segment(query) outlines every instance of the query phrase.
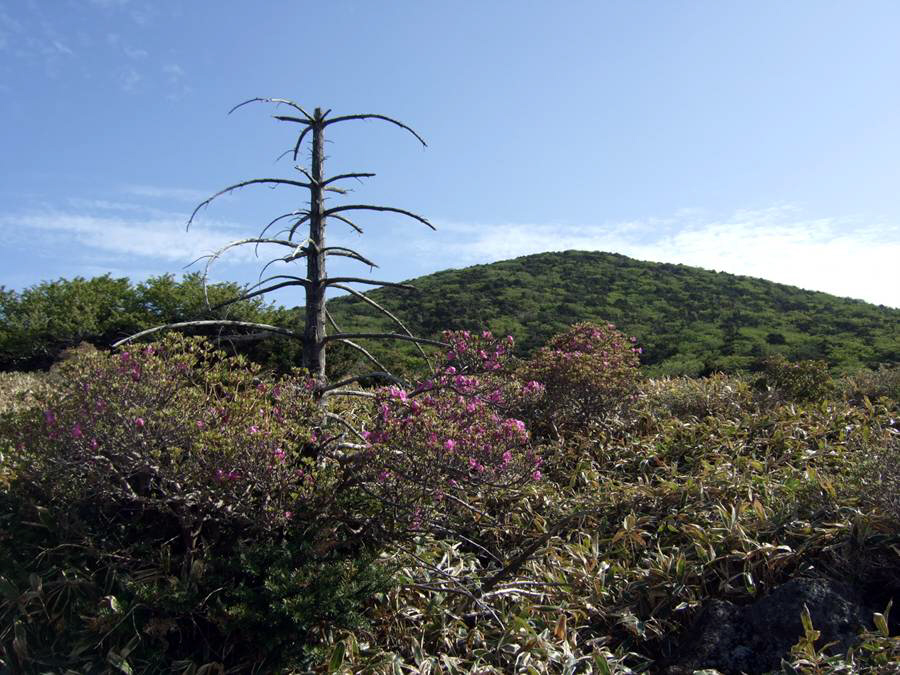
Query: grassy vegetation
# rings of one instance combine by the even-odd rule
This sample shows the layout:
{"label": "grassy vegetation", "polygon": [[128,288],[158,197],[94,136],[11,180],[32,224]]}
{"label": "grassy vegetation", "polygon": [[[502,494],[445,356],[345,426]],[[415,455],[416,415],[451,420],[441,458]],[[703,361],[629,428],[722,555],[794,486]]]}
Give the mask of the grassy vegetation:
{"label": "grassy vegetation", "polygon": [[[404,430],[403,448],[370,437],[369,470],[342,473],[358,442],[310,459],[317,442],[333,449],[343,423],[330,426],[301,397],[288,425],[278,423],[279,400],[269,375],[194,347],[189,379],[176,351],[144,355],[135,380],[135,359],[86,355],[36,399],[12,397],[17,408],[1,419],[7,485],[0,506],[0,655],[14,672],[251,672],[426,672],[495,673],[656,672],[679,656],[679,641],[701,607],[713,597],[746,604],[793,577],[816,576],[854,580],[866,592],[874,614],[900,595],[900,407],[897,368],[834,379],[817,364],[792,365],[775,359],[757,376],[633,378],[624,356],[614,377],[587,370],[598,352],[582,347],[575,331],[533,358],[482,374],[482,382],[524,382],[548,363],[566,363],[573,387],[557,382],[539,399],[512,403],[532,431],[527,457],[541,456],[540,479],[499,486],[479,480],[446,496],[388,490],[378,448],[406,453],[423,480],[433,481],[428,443],[415,435],[400,413],[416,414],[411,402],[433,394],[384,390],[375,405],[353,398],[334,409],[357,429]],[[872,624],[851,653],[831,654],[818,642],[799,639],[785,672],[885,672],[900,659],[897,619],[888,615]],[[136,480],[150,468],[159,479],[137,505],[105,471],[94,471],[90,455],[70,454],[88,442],[87,426],[73,431],[84,381],[103,382],[110,403],[93,433],[116,445],[113,464]],[[208,478],[224,459],[267,482],[265,490],[242,491],[236,482]],[[276,435],[289,466],[303,467],[315,480],[295,482],[295,473],[267,474]],[[189,499],[193,538],[183,539],[185,512],[168,509]],[[255,429],[250,436],[212,425],[225,417],[242,420],[235,429]],[[8,376],[37,392],[34,376]],[[440,433],[463,434],[464,416]],[[400,511],[390,497],[409,499],[410,509]],[[572,415],[590,402],[590,415]],[[51,427],[45,411],[55,405]]]}
{"label": "grassy vegetation", "polygon": [[[791,360],[824,360],[835,372],[846,373],[900,362],[900,311],[757,279],[678,265],[642,262],[621,255],[597,252],[572,251],[542,254],[433,274],[410,281],[419,291],[381,289],[370,292],[374,299],[397,314],[417,335],[435,336],[445,329],[492,329],[495,333],[515,336],[519,355],[529,355],[551,337],[578,321],[612,321],[637,338],[644,350],[641,359],[645,372],[656,375],[707,375],[717,371],[736,372],[752,370],[763,357],[780,353]],[[332,303],[331,310],[340,324],[367,330],[388,328],[388,323],[357,298],[339,298]],[[415,367],[412,350],[405,347],[387,349],[383,344],[371,346],[387,360]]]}

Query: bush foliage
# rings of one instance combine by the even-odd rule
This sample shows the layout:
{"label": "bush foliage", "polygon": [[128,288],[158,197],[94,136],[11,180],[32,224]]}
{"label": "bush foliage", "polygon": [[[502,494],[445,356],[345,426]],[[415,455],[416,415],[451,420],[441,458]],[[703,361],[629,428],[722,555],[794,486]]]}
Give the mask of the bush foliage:
{"label": "bush foliage", "polygon": [[710,597],[748,603],[797,574],[825,574],[856,580],[880,614],[852,653],[831,655],[807,639],[785,658],[797,672],[879,672],[900,658],[896,623],[884,606],[900,593],[897,557],[900,517],[896,501],[900,408],[887,371],[831,382],[818,364],[776,364],[762,374],[764,390],[742,377],[639,379],[636,344],[608,324],[582,324],[560,335],[526,362],[510,359],[511,342],[484,332],[447,332],[450,348],[433,375],[406,388],[387,387],[317,405],[303,372],[275,376],[241,358],[227,356],[199,338],[174,338],[112,354],[82,350],[41,380],[29,378],[0,419],[1,475],[7,476],[0,500],[0,664],[15,673],[63,672],[220,673],[257,672],[656,672],[678,660],[678,639]]}

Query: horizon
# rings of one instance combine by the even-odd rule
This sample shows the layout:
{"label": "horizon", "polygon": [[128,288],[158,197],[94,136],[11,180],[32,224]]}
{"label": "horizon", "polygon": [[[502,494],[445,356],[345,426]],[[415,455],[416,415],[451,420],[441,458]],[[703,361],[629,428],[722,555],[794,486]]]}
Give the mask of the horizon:
{"label": "horizon", "polygon": [[[402,207],[429,218],[438,231],[379,215],[359,221],[367,232],[359,238],[339,222],[329,221],[329,240],[356,248],[383,266],[371,276],[391,282],[539,253],[580,250],[616,253],[642,261],[684,264],[900,309],[900,204],[895,197],[900,171],[900,92],[892,85],[900,71],[900,45],[892,38],[900,7],[886,0],[851,9],[839,2],[759,3],[749,8],[710,3],[629,5],[574,1],[555,7],[510,2],[451,7],[405,1],[384,6],[348,1],[317,5],[230,7],[214,14],[183,0],[67,0],[50,10],[38,1],[0,2],[0,121],[9,131],[0,162],[6,181],[0,192],[0,285],[19,291],[43,281],[108,274],[138,283],[147,277],[196,271],[183,266],[234,238],[254,236],[269,219],[293,207],[289,191],[248,187],[209,206],[188,233],[184,226],[194,205],[229,184],[258,176],[293,177],[289,162],[272,162],[295,138],[291,127],[270,118],[283,111],[261,103],[226,114],[237,103],[256,96],[284,97],[344,114],[378,112],[406,122],[429,142],[425,150],[407,133],[381,122],[353,122],[329,128],[327,174],[372,170],[378,175],[356,186],[351,201]],[[245,250],[213,266],[211,280],[252,284],[262,264]],[[303,304],[300,295],[281,292],[265,298],[284,307]],[[331,274],[364,271],[331,259]]]}

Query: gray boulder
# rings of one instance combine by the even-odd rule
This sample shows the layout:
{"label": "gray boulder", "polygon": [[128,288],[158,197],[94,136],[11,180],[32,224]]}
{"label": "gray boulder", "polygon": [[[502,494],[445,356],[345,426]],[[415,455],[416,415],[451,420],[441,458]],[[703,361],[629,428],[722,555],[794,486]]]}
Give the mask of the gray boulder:
{"label": "gray boulder", "polygon": [[827,653],[844,653],[857,642],[859,630],[871,625],[872,611],[867,609],[860,593],[849,585],[823,578],[798,578],[785,583],[751,604],[740,606],[727,601],[713,599],[703,608],[677,650],[676,656],[666,671],[670,675],[687,675],[701,669],[714,669],[728,675],[735,674],[758,675],[780,669],[781,660],[789,655],[790,649],[804,634],[801,617],[804,605],[809,609],[814,628],[822,633],[816,647],[835,641]]}

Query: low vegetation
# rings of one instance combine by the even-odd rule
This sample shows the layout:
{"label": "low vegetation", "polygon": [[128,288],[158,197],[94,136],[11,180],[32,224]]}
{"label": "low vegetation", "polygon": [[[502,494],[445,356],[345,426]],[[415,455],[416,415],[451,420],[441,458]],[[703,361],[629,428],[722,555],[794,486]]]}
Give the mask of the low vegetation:
{"label": "low vegetation", "polygon": [[486,331],[445,333],[449,349],[433,374],[407,386],[351,390],[324,408],[315,399],[310,378],[298,371],[280,375],[219,351],[201,338],[175,338],[114,353],[83,350],[44,376],[4,374],[18,391],[5,394],[0,422],[0,665],[13,673],[73,672],[148,673],[330,672],[593,673],[658,672],[679,662],[683,638],[703,605],[714,598],[747,604],[788,580],[808,576],[855,580],[874,616],[851,652],[833,653],[809,625],[783,663],[786,673],[881,672],[900,659],[896,617],[888,604],[900,593],[900,422],[896,367],[836,378],[822,364],[770,359],[754,377],[716,374],[704,378],[640,376],[640,344],[606,323],[574,325],[525,359],[511,358],[512,343]]}

